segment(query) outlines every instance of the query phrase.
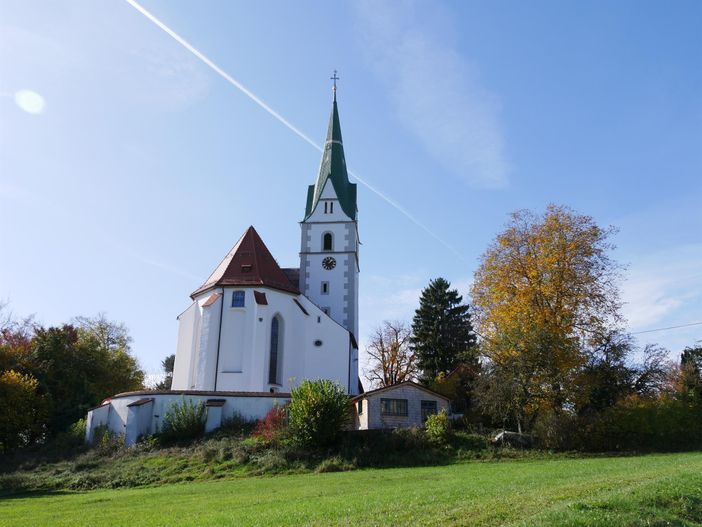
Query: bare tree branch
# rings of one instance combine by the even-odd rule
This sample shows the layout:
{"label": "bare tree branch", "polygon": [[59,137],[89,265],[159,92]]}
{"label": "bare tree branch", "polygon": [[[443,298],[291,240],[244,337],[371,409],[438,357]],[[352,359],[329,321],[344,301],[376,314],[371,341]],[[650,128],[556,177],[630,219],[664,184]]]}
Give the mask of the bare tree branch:
{"label": "bare tree branch", "polygon": [[365,376],[374,387],[383,387],[414,379],[419,373],[416,356],[410,349],[409,344],[411,333],[410,328],[404,323],[396,321],[384,321],[373,333],[367,346],[366,351],[370,358],[371,367],[363,372]]}

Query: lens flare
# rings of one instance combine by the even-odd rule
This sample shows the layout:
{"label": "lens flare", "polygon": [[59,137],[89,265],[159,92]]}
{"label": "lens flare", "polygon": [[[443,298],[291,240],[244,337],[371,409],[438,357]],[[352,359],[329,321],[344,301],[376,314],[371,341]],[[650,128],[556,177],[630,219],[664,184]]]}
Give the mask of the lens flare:
{"label": "lens flare", "polygon": [[16,91],[14,95],[14,100],[18,107],[29,114],[37,115],[44,112],[46,105],[46,101],[40,94],[30,90],[25,90]]}

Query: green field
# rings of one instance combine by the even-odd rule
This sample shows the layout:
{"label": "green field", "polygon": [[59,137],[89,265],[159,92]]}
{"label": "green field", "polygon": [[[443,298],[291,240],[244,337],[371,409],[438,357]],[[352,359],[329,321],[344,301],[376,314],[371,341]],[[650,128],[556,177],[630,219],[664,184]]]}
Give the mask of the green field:
{"label": "green field", "polygon": [[15,526],[144,526],[344,525],[579,525],[618,526],[622,525],[691,526],[702,525],[702,453],[625,457],[483,462],[470,462],[437,467],[359,470],[350,472],[259,477],[175,484],[143,488],[6,496],[0,500],[0,525]]}

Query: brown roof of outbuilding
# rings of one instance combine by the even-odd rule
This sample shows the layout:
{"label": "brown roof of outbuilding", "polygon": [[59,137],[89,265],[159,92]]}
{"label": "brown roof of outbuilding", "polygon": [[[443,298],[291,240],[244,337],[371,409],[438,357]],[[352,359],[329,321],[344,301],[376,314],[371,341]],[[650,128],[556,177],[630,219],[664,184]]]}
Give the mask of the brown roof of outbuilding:
{"label": "brown roof of outbuilding", "polygon": [[205,282],[190,296],[193,298],[200,293],[217,286],[264,286],[299,295],[298,289],[290,281],[275,260],[252,225],[237,242]]}
{"label": "brown roof of outbuilding", "polygon": [[352,400],[355,401],[362,398],[382,392],[391,390],[407,385],[411,385],[416,388],[424,391],[436,396],[444,399],[450,402],[449,398],[439,393],[432,390],[412,381],[406,381],[392,385],[365,392],[354,397]]}

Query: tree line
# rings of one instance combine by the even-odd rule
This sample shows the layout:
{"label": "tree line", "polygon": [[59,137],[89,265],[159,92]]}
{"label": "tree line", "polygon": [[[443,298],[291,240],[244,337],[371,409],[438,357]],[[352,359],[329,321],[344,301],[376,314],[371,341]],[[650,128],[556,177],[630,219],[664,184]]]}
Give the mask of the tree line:
{"label": "tree line", "polygon": [[412,323],[384,321],[373,333],[367,346],[370,363],[365,375],[373,386],[385,386],[414,379],[452,398],[454,408],[469,426],[504,428],[531,435],[546,447],[597,449],[679,447],[702,443],[702,346],[690,346],[683,351],[679,363],[671,362],[667,350],[655,345],[638,346],[634,338],[624,330],[619,287],[623,268],[611,258],[613,228],[601,228],[592,218],[562,206],[550,205],[541,215],[525,209],[512,214],[507,225],[481,257],[470,291],[471,305],[464,304],[462,296],[443,277],[432,280],[422,292]]}
{"label": "tree line", "polygon": [[45,327],[30,318],[15,321],[5,306],[0,306],[0,402],[3,407],[0,417],[0,453],[45,442],[67,432],[73,424],[84,418],[89,409],[99,404],[104,399],[117,393],[141,389],[144,385],[144,373],[130,350],[131,338],[125,325],[108,320],[103,314],[93,317],[76,317],[69,323],[52,327]]}

